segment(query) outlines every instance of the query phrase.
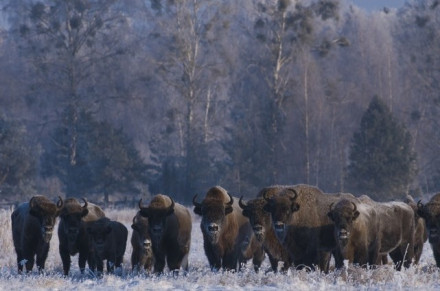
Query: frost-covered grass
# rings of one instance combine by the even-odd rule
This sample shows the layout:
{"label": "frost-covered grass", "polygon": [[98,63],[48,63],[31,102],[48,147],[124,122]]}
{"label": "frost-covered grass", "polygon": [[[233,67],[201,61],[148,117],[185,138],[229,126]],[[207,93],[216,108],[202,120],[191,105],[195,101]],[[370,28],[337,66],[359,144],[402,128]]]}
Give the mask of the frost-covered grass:
{"label": "frost-covered grass", "polygon": [[[277,290],[281,289],[316,290],[375,290],[379,289],[432,290],[440,288],[440,272],[436,267],[429,244],[425,244],[424,251],[419,265],[400,272],[394,270],[391,265],[381,266],[373,270],[367,270],[360,268],[349,267],[344,270],[332,271],[328,274],[291,270],[286,274],[276,274],[269,271],[269,266],[267,258],[263,264],[262,271],[255,273],[250,263],[243,272],[236,273],[226,272],[211,272],[203,250],[203,241],[199,225],[200,221],[198,217],[193,217],[192,243],[189,260],[190,269],[187,275],[175,277],[170,274],[160,276],[140,274],[131,274],[130,256],[132,249],[128,240],[124,261],[123,268],[118,275],[105,275],[99,280],[90,274],[80,275],[77,263],[77,256],[72,258],[71,275],[67,278],[62,277],[62,265],[58,250],[58,238],[56,234],[52,238],[50,251],[46,264],[46,273],[41,275],[35,271],[29,274],[21,275],[17,273],[16,257],[12,241],[10,217],[12,210],[0,210],[0,270],[0,290],[29,290],[102,290],[117,289],[140,290],[156,290],[160,289],[175,290]],[[106,210],[106,215],[125,224],[129,231],[129,239],[131,236],[131,226],[132,218],[136,212],[134,208],[123,210]]]}

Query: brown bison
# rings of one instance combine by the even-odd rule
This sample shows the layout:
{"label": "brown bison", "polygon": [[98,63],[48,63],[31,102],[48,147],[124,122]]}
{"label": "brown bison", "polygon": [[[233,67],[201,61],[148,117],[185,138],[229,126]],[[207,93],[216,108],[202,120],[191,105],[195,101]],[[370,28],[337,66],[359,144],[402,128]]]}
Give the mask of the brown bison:
{"label": "brown bison", "polygon": [[246,217],[248,217],[256,238],[262,245],[264,250],[267,254],[273,271],[277,272],[279,262],[283,262],[282,269],[284,272],[291,266],[292,262],[289,253],[279,241],[276,236],[274,228],[273,228],[270,214],[263,210],[263,209],[267,202],[262,198],[258,198],[251,200],[246,203],[242,200],[242,196],[239,201],[239,205],[242,210],[242,214]]}
{"label": "brown bison", "polygon": [[402,266],[409,267],[413,258],[414,246],[414,212],[408,205],[402,202],[398,202],[378,203],[363,195],[356,204],[353,200],[342,199],[333,206],[331,206],[328,215],[335,223],[335,238],[344,257],[350,262],[364,266],[367,264],[372,265],[376,265],[380,264],[384,256],[389,254],[396,266],[396,270],[400,270]]}
{"label": "brown bison", "polygon": [[36,255],[36,265],[41,272],[44,268],[48,253],[51,239],[56,218],[58,216],[63,205],[63,201],[60,196],[57,205],[44,196],[38,195],[32,197],[29,202],[23,203],[16,208],[11,215],[13,241],[17,257],[18,271],[21,272],[24,264],[27,271],[31,271],[34,265]]}
{"label": "brown bison", "polygon": [[[204,249],[209,263],[212,270],[218,270],[222,268],[229,270],[237,270],[237,263],[239,269],[248,259],[253,258],[254,269],[258,270],[264,258],[264,252],[260,244],[257,242],[248,219],[243,215],[239,206],[235,199],[223,188],[218,185],[209,189],[205,197],[201,203],[196,202],[197,195],[193,196],[194,213],[202,217],[200,225],[204,241]],[[250,248],[249,251],[242,251],[247,244]]]}
{"label": "brown bison", "polygon": [[133,271],[139,271],[143,269],[150,272],[154,263],[154,259],[152,247],[152,241],[148,230],[149,228],[148,218],[142,216],[139,211],[133,219],[133,222],[131,226],[133,230],[131,239],[132,249],[131,262]]}
{"label": "brown bison", "polygon": [[97,220],[102,217],[105,217],[103,210],[98,206],[92,203],[88,203],[86,199],[83,198],[84,203],[83,207],[76,198],[67,198],[64,202],[64,206],[60,213],[60,222],[58,227],[59,247],[59,252],[62,260],[64,275],[68,276],[71,264],[71,256],[78,254],[78,264],[82,274],[84,271],[86,262],[87,260],[90,270],[95,268],[94,256],[91,252],[91,248],[88,235],[86,228],[89,223]]}
{"label": "brown bison", "polygon": [[420,200],[418,203],[418,210],[417,212],[420,217],[424,218],[426,227],[428,232],[428,238],[433,252],[437,267],[440,267],[440,193],[437,193],[431,198],[429,202],[424,205]]}
{"label": "brown bison", "polygon": [[190,214],[187,208],[176,202],[168,196],[159,194],[152,198],[148,207],[142,206],[142,198],[139,202],[140,214],[148,219],[148,229],[152,242],[152,247],[154,258],[154,272],[159,273],[163,272],[166,260],[169,270],[177,273],[181,267],[184,271],[188,271],[188,255],[190,251],[192,223]]}
{"label": "brown bison", "polygon": [[[90,222],[87,227],[87,231],[90,237],[93,252],[94,252],[97,270],[99,275],[103,273],[103,261],[106,260],[107,272],[113,273],[115,268],[120,268],[123,261],[123,257],[126,249],[126,245],[128,234],[127,228],[121,223],[117,221],[113,221],[106,217],[103,217],[93,222]],[[92,271],[96,271],[93,268]]]}
{"label": "brown bison", "polygon": [[415,222],[414,243],[414,264],[418,264],[422,253],[423,251],[423,247],[424,243],[428,240],[428,234],[425,223],[424,219],[418,214],[418,209],[417,205],[412,197],[413,196],[407,195],[406,199],[403,201],[406,203],[413,209],[414,213]]}
{"label": "brown bison", "polygon": [[[271,214],[272,222],[277,238],[281,243],[289,252],[290,256],[293,260],[293,264],[299,268],[307,267],[313,270],[317,265],[323,272],[328,272],[330,259],[332,253],[334,256],[336,268],[343,267],[343,259],[333,235],[334,229],[334,224],[327,215],[328,210],[330,205],[341,198],[356,199],[353,195],[345,193],[329,194],[325,194],[317,188],[309,185],[296,185],[294,186],[271,186],[264,189],[263,197],[267,202],[263,209]],[[271,197],[266,193],[277,193]]]}

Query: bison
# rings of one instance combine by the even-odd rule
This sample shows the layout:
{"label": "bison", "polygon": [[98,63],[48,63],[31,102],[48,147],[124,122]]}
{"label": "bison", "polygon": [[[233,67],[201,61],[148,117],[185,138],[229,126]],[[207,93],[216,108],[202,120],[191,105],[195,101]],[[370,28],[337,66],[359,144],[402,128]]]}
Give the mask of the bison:
{"label": "bison", "polygon": [[[243,263],[252,258],[255,270],[259,268],[264,258],[264,252],[261,245],[257,242],[248,219],[243,215],[239,206],[235,199],[223,188],[218,185],[209,189],[205,197],[201,203],[197,202],[197,194],[193,197],[194,213],[202,217],[200,226],[203,236],[205,254],[212,270],[218,270],[221,268],[228,270],[237,270],[237,263],[239,271]],[[242,251],[249,245],[249,251]]]}
{"label": "bison", "polygon": [[[268,187],[262,190],[263,196],[267,203],[263,209],[271,215],[273,227],[277,237],[280,242],[288,251],[293,260],[293,264],[299,268],[307,267],[313,270],[317,265],[323,272],[328,272],[330,259],[332,253],[334,255],[336,268],[343,267],[343,259],[333,235],[334,229],[334,224],[327,215],[329,206],[334,202],[342,198],[355,199],[353,195],[346,193],[326,194],[316,187],[300,184],[301,185],[286,186],[277,185]],[[270,197],[269,193],[277,193]]]}
{"label": "bison", "polygon": [[96,266],[99,275],[103,273],[103,261],[106,260],[107,272],[113,273],[115,268],[120,268],[122,263],[124,254],[126,249],[126,245],[128,234],[127,228],[120,222],[111,220],[105,216],[93,222],[90,222],[87,227],[87,231],[90,237],[93,252],[95,256]]}
{"label": "bison", "polygon": [[400,270],[402,266],[409,267],[413,258],[414,246],[414,212],[408,205],[402,202],[394,202],[382,203],[376,202],[365,196],[361,196],[356,204],[353,200],[342,199],[330,207],[328,215],[335,223],[335,238],[345,259],[349,259],[349,262],[361,265],[377,265],[381,263],[384,255],[389,254],[396,266],[396,270]]}
{"label": "bison", "polygon": [[59,247],[59,252],[62,260],[64,275],[68,275],[71,263],[71,256],[78,254],[78,263],[81,273],[83,273],[85,269],[85,265],[87,260],[90,269],[95,269],[94,255],[91,251],[91,247],[89,241],[89,237],[86,228],[89,223],[97,220],[106,215],[100,207],[92,203],[88,203],[86,199],[83,198],[84,203],[83,207],[76,198],[67,198],[64,202],[64,206],[60,213],[60,222],[58,227]]}
{"label": "bison", "polygon": [[292,261],[288,252],[279,241],[276,236],[274,228],[273,228],[270,214],[263,210],[263,209],[266,204],[266,200],[260,197],[249,201],[246,203],[242,200],[242,196],[239,201],[239,205],[242,210],[242,214],[249,219],[256,238],[262,245],[264,250],[267,254],[273,271],[277,271],[279,262],[283,262],[282,270],[285,271],[292,265]]}
{"label": "bison", "polygon": [[428,234],[425,223],[424,218],[421,217],[418,213],[418,208],[416,203],[412,197],[412,196],[408,195],[407,196],[404,201],[406,203],[413,209],[414,213],[415,222],[414,239],[414,264],[418,264],[422,253],[423,251],[423,247],[424,243],[428,240]]}
{"label": "bison", "polygon": [[418,209],[417,212],[420,217],[424,218],[426,227],[428,232],[428,238],[433,252],[437,267],[440,267],[440,193],[437,193],[431,198],[429,202],[424,205],[420,200],[417,205]]}
{"label": "bison", "polygon": [[131,239],[132,249],[131,261],[132,267],[132,271],[139,271],[143,269],[147,271],[151,271],[154,263],[154,259],[152,247],[152,241],[148,229],[149,227],[148,218],[142,216],[139,211],[133,219],[133,222],[131,226],[133,230]]}
{"label": "bison", "polygon": [[165,265],[165,259],[170,271],[178,272],[181,267],[184,271],[188,271],[188,255],[190,250],[192,225],[191,216],[187,208],[178,203],[175,203],[173,199],[166,195],[158,194],[150,201],[148,206],[142,206],[142,198],[139,202],[140,215],[148,218],[148,231],[152,241],[152,247],[154,258],[154,272],[159,273],[163,272]]}
{"label": "bison", "polygon": [[46,197],[41,195],[36,195],[31,198],[29,202],[23,203],[16,208],[11,215],[13,243],[17,256],[18,271],[22,272],[24,264],[27,272],[31,271],[34,265],[36,255],[36,264],[40,272],[44,269],[50,245],[50,243],[56,218],[59,215],[64,202],[60,196],[56,205]]}

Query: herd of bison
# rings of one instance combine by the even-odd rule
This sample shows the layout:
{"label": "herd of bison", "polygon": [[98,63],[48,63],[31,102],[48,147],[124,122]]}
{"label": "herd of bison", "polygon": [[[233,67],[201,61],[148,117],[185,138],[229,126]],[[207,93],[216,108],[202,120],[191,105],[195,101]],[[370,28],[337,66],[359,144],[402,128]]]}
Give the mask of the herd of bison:
{"label": "herd of bison", "polygon": [[[344,260],[368,269],[386,263],[389,255],[397,271],[419,262],[425,241],[429,238],[437,266],[440,267],[440,192],[427,203],[416,202],[409,196],[403,201],[377,202],[365,195],[357,197],[347,193],[324,193],[318,188],[307,185],[273,186],[262,189],[254,199],[247,201],[232,196],[220,186],[210,188],[203,199],[193,198],[194,213],[201,216],[201,229],[205,254],[212,270],[229,270],[238,271],[250,259],[257,272],[267,254],[271,267],[276,272],[283,272],[292,267],[328,272],[332,255],[335,268],[343,268]],[[107,272],[112,272],[122,264],[128,237],[128,229],[121,223],[107,218],[101,208],[83,198],[81,202],[73,198],[63,200],[60,196],[56,203],[44,196],[37,195],[17,207],[11,215],[13,241],[17,257],[18,272],[31,271],[35,263],[40,271],[44,269],[57,216],[60,220],[58,227],[59,251],[63,266],[64,275],[69,276],[71,257],[78,254],[79,269],[83,274],[87,263],[90,270],[99,276],[103,274],[105,260]],[[178,274],[179,270],[187,271],[191,240],[192,219],[188,208],[176,202],[169,196],[158,194],[146,205],[140,200],[138,210],[133,219],[131,242],[132,246],[131,263],[133,271],[162,273],[165,267]]]}

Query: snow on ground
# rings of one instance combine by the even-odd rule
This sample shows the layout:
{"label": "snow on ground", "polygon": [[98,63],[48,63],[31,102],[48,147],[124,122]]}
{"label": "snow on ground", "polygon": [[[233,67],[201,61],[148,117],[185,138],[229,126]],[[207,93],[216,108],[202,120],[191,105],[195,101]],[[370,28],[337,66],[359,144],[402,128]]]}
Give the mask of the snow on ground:
{"label": "snow on ground", "polygon": [[[376,290],[380,289],[435,290],[440,289],[440,272],[436,267],[429,244],[425,244],[420,264],[400,272],[394,270],[391,265],[381,266],[373,270],[367,270],[360,268],[349,267],[343,270],[333,271],[326,273],[291,270],[286,274],[272,273],[267,258],[263,264],[261,272],[255,273],[250,262],[243,272],[211,272],[203,250],[203,240],[199,225],[200,221],[199,217],[193,217],[192,243],[189,259],[189,270],[188,274],[175,277],[171,273],[160,276],[141,274],[131,274],[130,254],[132,250],[130,242],[128,241],[122,270],[116,275],[104,275],[100,280],[89,273],[84,275],[80,274],[77,262],[77,256],[72,258],[71,275],[66,278],[62,276],[62,265],[58,250],[58,238],[55,233],[52,239],[50,252],[46,264],[46,273],[41,275],[34,271],[29,274],[21,275],[17,273],[16,256],[13,246],[10,220],[11,210],[0,210],[0,274],[0,290],[106,290],[113,289],[136,290],[282,290]],[[106,210],[106,215],[125,224],[129,231],[129,239],[131,235],[131,223],[137,209],[126,209],[124,210]]]}

